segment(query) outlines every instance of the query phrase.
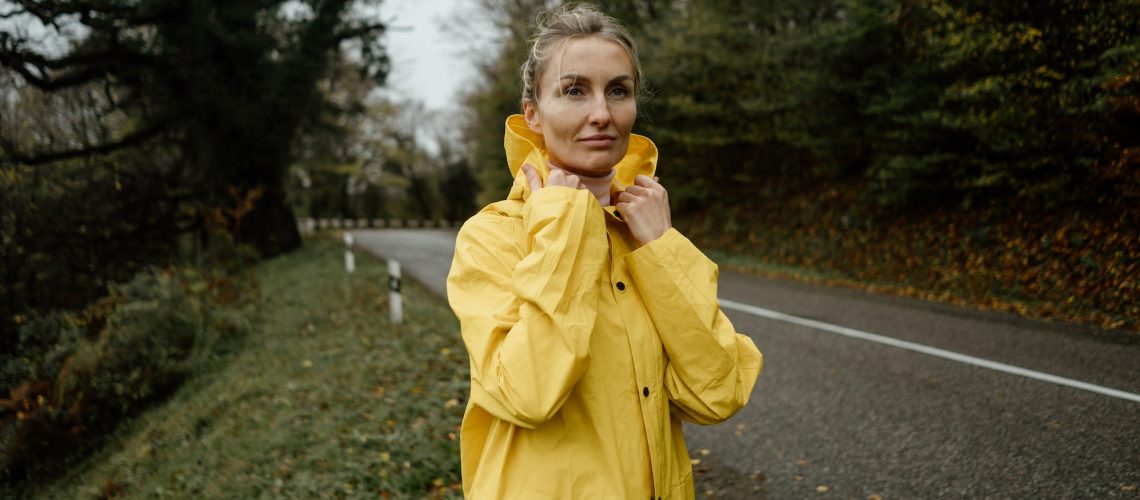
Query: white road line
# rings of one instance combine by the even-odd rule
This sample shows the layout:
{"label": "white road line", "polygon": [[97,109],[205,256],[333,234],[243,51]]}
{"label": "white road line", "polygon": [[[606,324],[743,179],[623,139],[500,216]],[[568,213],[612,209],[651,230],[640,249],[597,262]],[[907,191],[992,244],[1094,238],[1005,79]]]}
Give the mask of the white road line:
{"label": "white road line", "polygon": [[721,308],[753,314],[762,317],[817,329],[828,332],[887,345],[994,370],[1101,394],[1140,403],[1140,395],[1093,384],[979,358],[915,343],[813,320],[790,315],[746,304],[720,299]]}

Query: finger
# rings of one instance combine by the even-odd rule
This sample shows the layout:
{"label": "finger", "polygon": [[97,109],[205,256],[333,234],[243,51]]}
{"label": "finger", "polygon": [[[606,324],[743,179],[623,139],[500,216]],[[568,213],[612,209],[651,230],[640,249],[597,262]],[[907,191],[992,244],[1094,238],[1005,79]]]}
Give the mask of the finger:
{"label": "finger", "polygon": [[584,189],[585,186],[581,182],[580,178],[576,175],[567,173],[560,171],[553,171],[548,179],[547,185],[552,186],[557,186],[568,187],[576,189]]}
{"label": "finger", "polygon": [[645,187],[634,185],[626,188],[625,192],[629,193],[635,196],[644,196],[649,195],[651,191]]}
{"label": "finger", "polygon": [[635,179],[635,185],[645,187],[650,187],[658,185],[656,181],[648,176],[642,174],[638,174]]}
{"label": "finger", "polygon": [[536,191],[542,187],[542,182],[534,168],[528,164],[523,164],[522,169],[527,178],[532,191]]}
{"label": "finger", "polygon": [[619,192],[617,199],[619,203],[627,204],[635,200],[636,196],[632,194],[627,191]]}
{"label": "finger", "polygon": [[555,170],[551,170],[548,176],[546,184],[552,186],[563,186],[565,183],[565,176],[562,171]]}
{"label": "finger", "polygon": [[565,179],[566,185],[578,189],[584,189],[584,185],[581,180],[577,175],[573,174],[566,174]]}

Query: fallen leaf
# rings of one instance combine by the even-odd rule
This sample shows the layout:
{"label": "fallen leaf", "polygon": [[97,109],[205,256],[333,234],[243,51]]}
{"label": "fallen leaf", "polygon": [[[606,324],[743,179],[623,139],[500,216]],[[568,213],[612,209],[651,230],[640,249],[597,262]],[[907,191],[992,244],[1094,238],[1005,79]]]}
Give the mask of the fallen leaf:
{"label": "fallen leaf", "polygon": [[456,406],[459,404],[457,399],[453,398],[445,402],[445,405],[444,403],[445,408],[451,408]]}
{"label": "fallen leaf", "polygon": [[793,478],[796,481],[800,481],[804,479],[804,476],[800,475],[794,475]]}
{"label": "fallen leaf", "polygon": [[705,456],[709,455],[710,451],[711,450],[705,449],[700,449],[699,451],[700,455]]}
{"label": "fallen leaf", "polygon": [[701,460],[699,459],[691,459],[691,464],[693,465],[697,465],[701,463]]}
{"label": "fallen leaf", "polygon": [[1137,490],[1137,486],[1132,484],[1124,484],[1119,488],[1123,491],[1130,492],[1135,491]]}
{"label": "fallen leaf", "polygon": [[816,487],[816,491],[820,493],[824,493],[828,491],[829,491],[829,487],[826,485],[821,484]]}
{"label": "fallen leaf", "polygon": [[801,465],[806,465],[807,463],[808,462],[804,459],[800,459],[796,461],[796,464]]}
{"label": "fallen leaf", "polygon": [[313,363],[311,360],[305,359],[307,360],[303,360],[302,364],[303,368],[308,369],[313,367]]}
{"label": "fallen leaf", "polygon": [[873,494],[867,499],[870,500],[882,500],[882,498],[881,496],[877,494]]}

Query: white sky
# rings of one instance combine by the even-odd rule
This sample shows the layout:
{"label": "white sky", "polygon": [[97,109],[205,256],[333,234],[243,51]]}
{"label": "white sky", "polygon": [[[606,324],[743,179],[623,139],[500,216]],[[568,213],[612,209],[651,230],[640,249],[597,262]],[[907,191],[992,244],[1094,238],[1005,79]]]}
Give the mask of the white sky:
{"label": "white sky", "polygon": [[381,19],[391,21],[394,28],[387,33],[386,46],[392,61],[392,70],[387,80],[388,86],[396,95],[421,101],[430,111],[458,108],[457,94],[465,82],[471,82],[474,74],[471,51],[477,37],[462,37],[454,32],[445,31],[445,25],[467,24],[463,18],[470,18],[472,6],[467,0],[385,0],[380,5]]}

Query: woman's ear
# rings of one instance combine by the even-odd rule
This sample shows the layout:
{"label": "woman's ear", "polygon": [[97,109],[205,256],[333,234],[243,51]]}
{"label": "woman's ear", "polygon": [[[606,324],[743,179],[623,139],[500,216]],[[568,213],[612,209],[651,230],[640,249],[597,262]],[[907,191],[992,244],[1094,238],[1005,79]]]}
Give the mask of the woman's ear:
{"label": "woman's ear", "polygon": [[535,102],[528,100],[523,103],[524,117],[530,129],[536,133],[542,134],[541,125],[539,117],[539,111]]}

